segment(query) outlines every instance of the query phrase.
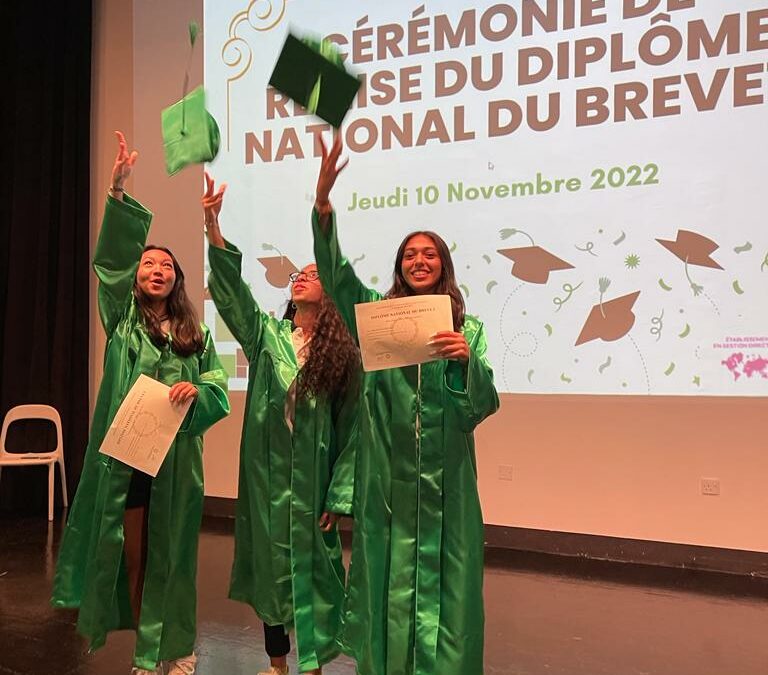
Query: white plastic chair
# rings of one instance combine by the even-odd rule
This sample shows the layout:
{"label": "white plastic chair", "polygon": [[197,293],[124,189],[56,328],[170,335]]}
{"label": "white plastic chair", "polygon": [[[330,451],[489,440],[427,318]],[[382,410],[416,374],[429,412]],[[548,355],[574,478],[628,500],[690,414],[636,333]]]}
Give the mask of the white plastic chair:
{"label": "white plastic chair", "polygon": [[[47,405],[20,405],[10,409],[5,416],[0,434],[0,473],[4,467],[39,465],[49,465],[48,477],[49,497],[48,520],[53,521],[54,487],[54,473],[56,464],[60,466],[60,471],[64,508],[68,507],[68,503],[64,461],[61,419],[56,409]],[[40,453],[9,453],[6,449],[6,441],[8,429],[13,422],[30,419],[44,419],[53,422],[56,428],[57,440],[56,447],[53,451]]]}

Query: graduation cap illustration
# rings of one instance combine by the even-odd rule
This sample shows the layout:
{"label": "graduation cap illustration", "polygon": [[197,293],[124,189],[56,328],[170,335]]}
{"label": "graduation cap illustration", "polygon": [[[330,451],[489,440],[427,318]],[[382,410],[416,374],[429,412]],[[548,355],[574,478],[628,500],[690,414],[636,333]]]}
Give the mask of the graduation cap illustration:
{"label": "graduation cap illustration", "polygon": [[549,272],[575,268],[571,264],[561,259],[539,246],[527,246],[515,248],[499,249],[497,252],[513,261],[511,273],[515,277],[528,282],[540,284],[546,284],[549,278]]}
{"label": "graduation cap illustration", "polygon": [[676,240],[665,240],[657,238],[656,241],[666,248],[681,260],[687,264],[719,269],[723,269],[721,265],[711,258],[711,254],[720,247],[717,243],[701,234],[692,231],[678,230]]}
{"label": "graduation cap illustration", "polygon": [[632,293],[599,303],[593,306],[575,343],[576,346],[597,339],[601,339],[605,341],[615,341],[627,335],[635,323],[636,318],[632,310],[635,303],[640,294],[640,290]]}
{"label": "graduation cap illustration", "polygon": [[328,40],[320,40],[308,37],[300,39],[289,32],[269,81],[270,85],[287,95],[312,114],[316,114],[336,128],[340,126],[353,101],[360,86],[358,78],[345,69],[342,58],[334,44]]}
{"label": "graduation cap illustration", "polygon": [[[205,91],[201,85],[188,94],[189,66],[188,64],[184,81],[182,99],[162,111],[161,116],[161,126],[167,174],[171,176],[177,173],[187,166],[212,161],[218,154],[220,142],[220,131],[216,121],[206,108],[205,101]],[[193,49],[199,30],[195,22],[191,22],[189,26],[191,48]]]}
{"label": "graduation cap illustration", "polygon": [[265,277],[268,283],[273,286],[279,288],[284,288],[288,286],[290,281],[289,277],[292,273],[300,271],[298,269],[288,257],[283,255],[271,256],[258,258],[258,261],[266,268]]}

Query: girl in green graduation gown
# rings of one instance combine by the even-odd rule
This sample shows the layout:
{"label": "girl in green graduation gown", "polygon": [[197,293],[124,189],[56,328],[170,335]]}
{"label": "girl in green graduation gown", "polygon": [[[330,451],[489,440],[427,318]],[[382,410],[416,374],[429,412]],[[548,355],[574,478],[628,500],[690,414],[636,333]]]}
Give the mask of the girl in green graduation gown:
{"label": "girl in green graduation gown", "polygon": [[242,438],[235,536],[235,555],[229,597],[250,604],[265,624],[265,642],[271,665],[262,675],[287,674],[286,656],[290,647],[285,631],[294,630],[299,672],[320,673],[322,665],[337,657],[344,591],[344,577],[339,536],[334,525],[338,515],[351,513],[355,455],[353,445],[358,392],[359,355],[355,344],[330,300],[324,294],[314,263],[291,275],[292,304],[282,321],[261,310],[241,276],[242,254],[221,236],[218,220],[224,188],[215,193],[212,179],[207,176],[208,188],[202,199],[209,242],[209,290],[223,319],[241,346],[249,362],[249,378]]}
{"label": "girl in green graduation gown", "polygon": [[[195,661],[197,548],[203,501],[202,435],[209,427],[228,414],[227,376],[218,359],[208,329],[199,323],[184,288],[184,274],[168,249],[145,245],[152,214],[122,189],[138,154],[128,154],[124,137],[118,132],[119,148],[93,264],[99,282],[98,297],[100,317],[107,336],[103,376],[98,395],[80,484],[65,529],[58,560],[52,600],[56,607],[79,608],[78,631],[89,639],[91,650],[103,645],[110,630],[136,627],[134,673],[161,673],[161,661],[169,661],[166,673],[181,675],[193,674]],[[123,399],[142,373],[170,386],[169,398],[174,405],[191,400],[191,406],[155,479],[99,452],[100,445]]]}
{"label": "girl in green graduation gown", "polygon": [[[435,232],[417,232],[406,237],[397,251],[392,286],[385,298],[424,294],[449,294],[452,303],[454,330],[433,336],[431,343],[438,360],[415,366],[365,373],[359,421],[359,451],[353,511],[354,529],[343,642],[344,649],[356,659],[359,675],[481,675],[483,671],[483,523],[477,486],[473,430],[486,417],[496,411],[499,404],[486,354],[486,341],[481,321],[464,313],[464,303],[456,283],[449,249]],[[329,193],[343,164],[337,166],[341,150],[340,136],[329,153],[323,146],[323,160],[317,186],[313,223],[316,259],[322,283],[351,330],[355,329],[354,304],[383,299],[378,293],[364,286],[340,251]]]}

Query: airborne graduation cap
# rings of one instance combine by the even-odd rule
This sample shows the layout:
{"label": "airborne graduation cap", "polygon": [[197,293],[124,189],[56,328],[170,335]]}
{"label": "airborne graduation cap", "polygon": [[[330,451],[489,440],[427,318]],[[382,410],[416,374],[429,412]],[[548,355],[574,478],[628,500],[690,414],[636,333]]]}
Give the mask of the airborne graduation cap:
{"label": "airborne graduation cap", "polygon": [[336,128],[340,126],[353,101],[361,82],[345,69],[342,58],[334,44],[327,40],[320,40],[309,38],[300,39],[289,33],[277,61],[269,82],[271,86],[287,95],[312,114],[316,114]]}
{"label": "airborne graduation cap", "polygon": [[[212,161],[218,153],[220,140],[219,128],[215,120],[206,109],[204,88],[200,86],[187,94],[189,79],[189,65],[188,65],[183,88],[183,96],[181,100],[162,111],[161,118],[163,142],[167,174],[172,176],[190,164],[198,164]],[[192,21],[189,26],[190,42],[193,49],[199,30],[197,24]]]}

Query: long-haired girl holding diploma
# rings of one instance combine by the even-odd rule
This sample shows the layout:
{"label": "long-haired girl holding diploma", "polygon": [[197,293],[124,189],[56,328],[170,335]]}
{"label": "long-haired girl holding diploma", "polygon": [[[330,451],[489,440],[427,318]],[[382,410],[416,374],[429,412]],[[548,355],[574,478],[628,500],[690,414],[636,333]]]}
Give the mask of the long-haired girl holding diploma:
{"label": "long-haired girl holding diploma", "polygon": [[[98,280],[99,313],[107,338],[103,376],[97,399],[83,471],[61,544],[53,592],[53,605],[79,609],[78,631],[90,640],[91,650],[103,645],[110,630],[136,627],[134,674],[158,673],[167,661],[169,675],[190,675],[195,669],[197,545],[203,505],[202,435],[208,428],[228,414],[227,376],[217,357],[209,330],[199,322],[185,291],[183,273],[173,254],[166,248],[145,245],[152,214],[123,191],[138,154],[128,152],[124,136],[118,132],[119,148],[93,264]],[[193,402],[155,479],[99,452],[100,444],[125,396],[142,373],[170,386],[171,403]]]}
{"label": "long-haired girl holding diploma", "polygon": [[[481,321],[464,313],[464,304],[456,283],[450,253],[443,240],[433,232],[417,232],[407,236],[396,251],[392,286],[385,298],[432,294],[449,294],[453,310],[453,330],[432,337],[435,360],[424,364],[365,373],[359,421],[359,458],[353,507],[354,530],[343,647],[357,662],[359,675],[480,675],[483,671],[483,524],[477,486],[473,432],[478,423],[498,409],[499,402],[486,356],[486,341]],[[351,330],[355,330],[354,304],[383,299],[378,293],[365,287],[341,253],[329,193],[346,161],[338,166],[342,145],[338,135],[331,151],[324,149],[312,218],[316,259],[322,284]]]}

